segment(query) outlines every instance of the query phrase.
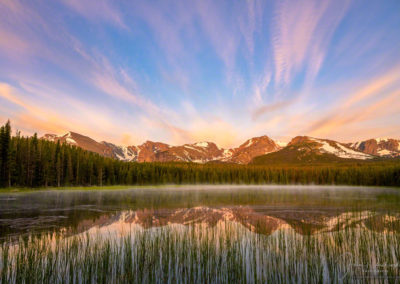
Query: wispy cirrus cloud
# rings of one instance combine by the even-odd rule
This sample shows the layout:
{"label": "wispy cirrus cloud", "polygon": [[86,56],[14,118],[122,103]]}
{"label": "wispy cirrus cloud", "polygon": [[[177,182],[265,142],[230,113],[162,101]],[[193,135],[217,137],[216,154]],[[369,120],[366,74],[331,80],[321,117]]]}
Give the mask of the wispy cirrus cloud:
{"label": "wispy cirrus cloud", "polygon": [[39,131],[59,131],[74,130],[116,143],[139,143],[147,139],[176,143],[186,143],[198,140],[214,140],[222,146],[234,146],[251,136],[268,134],[272,136],[319,135],[335,138],[369,135],[372,126],[390,134],[399,128],[393,122],[400,114],[396,98],[398,87],[399,59],[400,38],[397,31],[400,21],[397,13],[399,5],[395,0],[390,0],[377,4],[329,0],[273,1],[249,0],[237,2],[200,0],[196,1],[172,0],[117,2],[108,0],[90,1],[65,0],[48,3],[44,1],[34,2],[15,0],[0,0],[0,81],[11,89],[6,97],[4,84],[0,117],[8,117],[28,129]]}
{"label": "wispy cirrus cloud", "polygon": [[322,1],[286,1],[278,1],[274,20],[272,26],[272,40],[274,57],[275,73],[275,80],[277,84],[289,84],[295,75],[304,68],[311,81],[318,73],[322,65],[329,43],[334,32],[346,12],[349,5],[348,1],[343,2],[326,0]]}
{"label": "wispy cirrus cloud", "polygon": [[20,110],[16,109],[14,110],[15,114],[12,118],[13,120],[14,126],[21,130],[27,130],[31,134],[29,130],[32,129],[38,129],[57,132],[65,130],[68,124],[65,119],[59,116],[55,113],[50,112],[48,109],[38,107],[30,103],[26,98],[20,96],[15,89],[11,86],[5,83],[0,83],[0,98],[9,102],[16,106]]}
{"label": "wispy cirrus cloud", "polygon": [[272,113],[276,111],[280,110],[288,106],[294,102],[292,101],[280,101],[268,105],[264,105],[258,108],[253,112],[252,116],[253,120],[255,120],[261,116],[266,113]]}
{"label": "wispy cirrus cloud", "polygon": [[106,0],[87,0],[83,1],[77,0],[62,0],[63,3],[68,7],[72,9],[79,14],[93,22],[104,21],[122,28],[127,28],[127,26],[124,22],[123,16],[120,10],[115,6],[117,2]]}
{"label": "wispy cirrus cloud", "polygon": [[250,56],[253,56],[255,47],[255,41],[254,43],[255,37],[257,32],[260,32],[263,19],[263,2],[259,0],[246,0],[246,7],[247,13],[240,14],[239,23],[239,27],[241,32],[243,36],[249,52]]}
{"label": "wispy cirrus cloud", "polygon": [[[7,13],[0,20],[0,34],[10,37],[3,43],[0,39],[0,47],[8,51],[7,61],[12,61],[12,56],[16,58],[18,65],[25,66],[27,62],[40,66],[38,59],[43,59],[51,64],[69,76],[75,77],[78,82],[92,88],[91,97],[101,103],[104,99],[103,93],[114,99],[123,101],[139,110],[156,119],[162,119],[162,112],[174,115],[165,108],[161,109],[148,98],[146,98],[139,93],[137,84],[128,71],[113,62],[106,56],[95,49],[89,47],[77,37],[69,32],[65,26],[59,26],[51,25],[51,21],[45,21],[42,16],[32,7],[22,4],[17,1],[0,3],[4,7],[0,14]],[[43,85],[42,82],[48,80],[48,85],[57,88],[64,88],[68,83],[62,80],[50,80],[41,78],[40,73],[36,72],[25,74],[19,71],[19,75],[14,72],[6,72],[8,78],[21,83],[28,81],[35,85]],[[88,3],[82,4],[72,1],[67,2],[71,5],[89,5],[82,7],[74,7],[88,13],[93,13],[95,17],[97,12],[109,9],[112,15],[116,13],[105,0],[100,3],[98,9],[91,10],[89,6],[97,3]],[[76,90],[71,85],[69,94],[55,94],[62,101],[76,100],[81,92]],[[102,119],[98,119],[101,126],[106,124]],[[82,96],[81,101],[88,101],[87,96]],[[42,105],[51,108],[45,101]],[[22,54],[25,59],[21,60]],[[13,21],[14,17],[18,20]],[[36,105],[33,101],[32,106]]]}
{"label": "wispy cirrus cloud", "polygon": [[[306,131],[314,135],[328,135],[344,127],[355,127],[355,124],[373,119],[378,121],[397,113],[400,107],[400,103],[398,99],[400,94],[400,71],[399,66],[395,66],[385,73],[365,81],[364,84],[357,86],[354,91],[342,96],[337,102],[335,106],[331,108],[329,112],[322,117],[311,123]],[[364,127],[368,127],[366,124]]]}
{"label": "wispy cirrus cloud", "polygon": [[[392,120],[397,113],[400,104],[397,99],[400,95],[400,90],[397,90],[390,93],[376,103],[363,107],[354,108],[351,112],[342,111],[338,111],[338,115],[334,115],[328,116],[316,122],[308,129],[308,133],[313,136],[327,137],[328,136],[339,136],[341,141],[344,139],[350,140],[355,131],[360,131],[364,132],[362,139],[367,139],[376,137],[378,133],[369,133],[372,124],[371,121],[375,121],[375,123],[381,120],[382,121]],[[398,128],[393,128],[393,125],[389,124],[381,126],[380,132],[390,132],[394,133],[400,129]]]}
{"label": "wispy cirrus cloud", "polygon": [[400,89],[400,65],[388,70],[388,71],[383,74],[371,80],[356,92],[346,97],[344,105],[345,108],[348,108],[357,103],[363,100],[365,100],[371,97],[378,96],[384,91],[388,88],[392,87],[393,85],[397,83]]}
{"label": "wispy cirrus cloud", "polygon": [[[203,64],[196,59],[197,55],[204,53],[205,49],[211,48],[223,65],[225,81],[234,88],[240,87],[240,72],[236,72],[237,56],[240,48],[247,53],[246,60],[251,64],[254,48],[254,38],[256,33],[260,32],[262,19],[262,2],[258,0],[252,0],[234,3],[209,1],[195,1],[191,2],[179,1],[156,1],[157,5],[151,2],[139,2],[132,6],[138,18],[142,19],[150,28],[159,48],[164,54],[170,67],[167,72],[163,72],[168,80],[172,80],[182,85],[184,89],[188,90],[192,83],[191,78],[198,75]],[[238,12],[240,17],[235,17]],[[242,11],[248,11],[245,13],[239,13]]]}

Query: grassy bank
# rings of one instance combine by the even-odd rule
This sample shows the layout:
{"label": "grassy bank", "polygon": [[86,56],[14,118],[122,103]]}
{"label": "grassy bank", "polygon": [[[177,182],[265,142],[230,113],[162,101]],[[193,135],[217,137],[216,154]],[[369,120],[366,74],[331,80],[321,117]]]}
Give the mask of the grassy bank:
{"label": "grassy bank", "polygon": [[[346,188],[350,187],[359,188],[375,188],[379,186],[365,186],[361,185],[357,186],[347,185],[319,185],[311,184],[307,185],[301,184],[241,184],[156,184],[154,185],[122,185],[100,186],[76,186],[54,187],[39,187],[35,188],[23,187],[12,187],[0,188],[0,194],[5,193],[22,193],[46,191],[97,191],[120,190],[143,189],[159,189],[182,188],[204,188],[209,187],[220,188],[224,187],[235,188],[253,188],[272,187],[270,188],[278,187],[285,188],[289,189],[293,187],[298,188],[312,189],[313,187],[324,188]],[[400,186],[382,186],[382,187],[395,189],[400,191]]]}
{"label": "grassy bank", "polygon": [[144,188],[164,187],[160,185],[150,186],[139,186],[117,185],[113,185],[111,186],[74,186],[52,187],[39,187],[35,188],[25,187],[12,187],[0,188],[0,193],[16,193],[20,192],[24,193],[28,192],[47,191],[52,191],[73,190],[85,190],[83,191],[89,190],[87,191],[94,190],[123,190],[135,188],[141,188],[146,189]]}

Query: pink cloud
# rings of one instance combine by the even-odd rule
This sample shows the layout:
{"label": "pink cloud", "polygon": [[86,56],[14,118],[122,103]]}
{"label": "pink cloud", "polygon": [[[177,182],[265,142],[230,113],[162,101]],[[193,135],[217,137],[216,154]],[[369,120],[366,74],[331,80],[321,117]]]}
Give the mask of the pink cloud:
{"label": "pink cloud", "polygon": [[322,65],[327,46],[338,24],[343,17],[349,4],[329,0],[317,1],[285,1],[278,2],[274,22],[272,26],[272,39],[274,56],[275,72],[275,80],[278,85],[282,83],[289,84],[294,75],[304,67],[308,69],[310,80],[316,76]]}
{"label": "pink cloud", "polygon": [[118,8],[114,6],[116,2],[105,0],[83,0],[85,1],[77,0],[63,0],[63,3],[84,17],[92,21],[99,21],[99,20],[108,22],[115,25],[124,28],[128,28],[125,24],[121,13]]}

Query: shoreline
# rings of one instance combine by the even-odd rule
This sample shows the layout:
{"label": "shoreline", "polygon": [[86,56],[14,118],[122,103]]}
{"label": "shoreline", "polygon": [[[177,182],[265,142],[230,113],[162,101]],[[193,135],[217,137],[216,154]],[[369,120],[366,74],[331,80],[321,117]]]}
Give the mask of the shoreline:
{"label": "shoreline", "polygon": [[160,184],[156,185],[122,185],[100,186],[75,186],[53,187],[42,187],[34,188],[22,187],[0,188],[0,194],[15,193],[30,193],[34,192],[65,191],[109,191],[143,189],[172,189],[179,188],[198,189],[205,188],[203,189],[217,188],[221,189],[256,188],[267,187],[272,189],[277,188],[299,188],[297,189],[305,188],[309,189],[326,188],[336,188],[340,189],[351,188],[380,188],[400,190],[400,187],[392,186],[360,185],[354,185],[314,184]]}

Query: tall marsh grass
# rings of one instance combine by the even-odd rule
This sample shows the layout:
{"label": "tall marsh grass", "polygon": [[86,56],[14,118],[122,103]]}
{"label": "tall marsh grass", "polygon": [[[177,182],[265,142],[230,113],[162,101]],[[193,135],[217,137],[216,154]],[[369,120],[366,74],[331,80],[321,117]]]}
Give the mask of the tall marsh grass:
{"label": "tall marsh grass", "polygon": [[400,235],[397,231],[387,230],[378,232],[361,226],[338,228],[338,231],[319,233],[312,235],[300,235],[290,228],[283,228],[268,236],[254,233],[235,223],[223,222],[212,228],[201,224],[188,226],[172,225],[158,228],[144,229],[135,226],[125,235],[97,233],[66,237],[56,234],[44,234],[37,236],[31,236],[13,243],[2,243],[0,250],[0,283],[142,283],[146,282],[159,283],[300,283],[352,282],[356,279],[363,281],[375,281],[394,282],[399,281],[400,271],[398,264],[400,257]]}

